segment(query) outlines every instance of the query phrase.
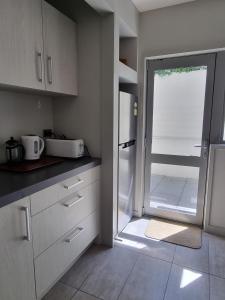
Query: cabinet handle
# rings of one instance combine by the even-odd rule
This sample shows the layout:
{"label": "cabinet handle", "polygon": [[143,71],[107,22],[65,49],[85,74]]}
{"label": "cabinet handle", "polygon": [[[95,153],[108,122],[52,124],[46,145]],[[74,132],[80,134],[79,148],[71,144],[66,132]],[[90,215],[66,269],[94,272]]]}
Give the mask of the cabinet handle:
{"label": "cabinet handle", "polygon": [[77,203],[81,201],[86,197],[83,196],[78,196],[78,199],[75,200],[71,202],[65,202],[63,205],[68,208],[71,208],[72,207]]}
{"label": "cabinet handle", "polygon": [[64,188],[68,190],[75,188],[75,187],[84,182],[85,181],[81,179],[77,179],[79,180],[75,183],[69,186],[68,185],[64,185]]}
{"label": "cabinet handle", "polygon": [[30,220],[30,216],[29,209],[28,207],[24,207],[22,208],[25,213],[26,224],[26,228],[27,234],[24,238],[25,240],[30,241],[31,241],[31,235]]}
{"label": "cabinet handle", "polygon": [[52,84],[53,83],[52,74],[52,58],[51,56],[47,56],[47,75],[49,84]]}
{"label": "cabinet handle", "polygon": [[43,66],[42,61],[42,54],[41,52],[37,52],[36,55],[36,62],[37,74],[37,78],[39,82],[42,82],[43,78],[42,77],[42,64]]}
{"label": "cabinet handle", "polygon": [[75,232],[71,234],[70,237],[66,238],[66,240],[64,240],[68,243],[71,243],[74,239],[80,235],[80,233],[85,229],[81,227],[79,227],[74,231]]}

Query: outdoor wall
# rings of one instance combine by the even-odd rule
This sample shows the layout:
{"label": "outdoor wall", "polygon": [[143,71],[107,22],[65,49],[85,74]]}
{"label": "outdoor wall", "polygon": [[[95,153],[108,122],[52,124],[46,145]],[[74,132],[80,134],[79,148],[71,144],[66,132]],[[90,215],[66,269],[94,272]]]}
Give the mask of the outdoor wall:
{"label": "outdoor wall", "polygon": [[[224,35],[225,21],[224,15],[225,9],[225,0],[199,0],[193,2],[161,9],[151,11],[140,14],[139,33],[139,118],[138,129],[137,168],[136,199],[140,198],[144,192],[144,188],[143,184],[144,180],[144,138],[145,112],[145,106],[143,101],[144,69],[144,61],[145,57],[167,54],[172,54],[191,51],[202,50],[225,47],[225,33]],[[140,214],[142,204],[139,203],[136,208]]]}

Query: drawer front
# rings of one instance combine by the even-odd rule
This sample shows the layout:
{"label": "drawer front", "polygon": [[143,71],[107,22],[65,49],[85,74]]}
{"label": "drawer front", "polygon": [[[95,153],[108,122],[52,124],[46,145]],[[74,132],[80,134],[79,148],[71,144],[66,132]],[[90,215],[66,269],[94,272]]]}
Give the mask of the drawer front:
{"label": "drawer front", "polygon": [[70,178],[58,184],[59,188],[59,199],[61,199],[72,194],[82,188],[100,179],[100,167],[98,166],[80,174]]}
{"label": "drawer front", "polygon": [[35,268],[36,282],[37,294],[39,300],[44,294],[63,274],[66,270],[81,253],[95,238],[99,233],[99,212],[94,212],[77,226],[38,257],[35,260]]}
{"label": "drawer front", "polygon": [[30,196],[31,202],[31,214],[32,216],[52,205],[58,201],[59,187],[58,185],[54,185],[50,187],[34,194]]}
{"label": "drawer front", "polygon": [[88,186],[66,197],[47,209],[36,215],[32,217],[33,242],[34,252],[35,257],[39,255],[55,242],[62,236],[77,224],[81,222],[85,218],[93,212],[98,209],[99,205],[100,193],[100,182],[96,181]]}
{"label": "drawer front", "polygon": [[31,212],[32,216],[49,207],[53,205],[61,199],[83,188],[93,182],[97,181],[100,177],[100,166],[93,168],[88,170],[76,176],[74,176],[62,182],[45,189],[32,195],[31,196]]}

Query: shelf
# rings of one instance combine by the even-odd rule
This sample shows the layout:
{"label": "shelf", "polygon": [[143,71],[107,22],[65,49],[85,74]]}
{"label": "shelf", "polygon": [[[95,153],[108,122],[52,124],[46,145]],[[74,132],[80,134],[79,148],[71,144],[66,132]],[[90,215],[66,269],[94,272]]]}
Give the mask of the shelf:
{"label": "shelf", "polygon": [[131,68],[121,62],[119,62],[119,79],[120,83],[131,83],[136,84],[138,83],[137,72]]}

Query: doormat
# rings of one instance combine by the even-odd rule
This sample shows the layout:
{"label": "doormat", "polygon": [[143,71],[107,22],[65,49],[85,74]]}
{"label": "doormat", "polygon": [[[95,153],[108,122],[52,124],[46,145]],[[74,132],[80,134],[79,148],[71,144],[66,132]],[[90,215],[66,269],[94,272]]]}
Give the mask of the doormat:
{"label": "doormat", "polygon": [[197,249],[201,248],[202,238],[202,232],[200,228],[196,226],[183,223],[181,223],[165,220],[157,219],[155,218],[150,220],[145,232],[146,237],[175,244],[188,247],[190,248]]}

